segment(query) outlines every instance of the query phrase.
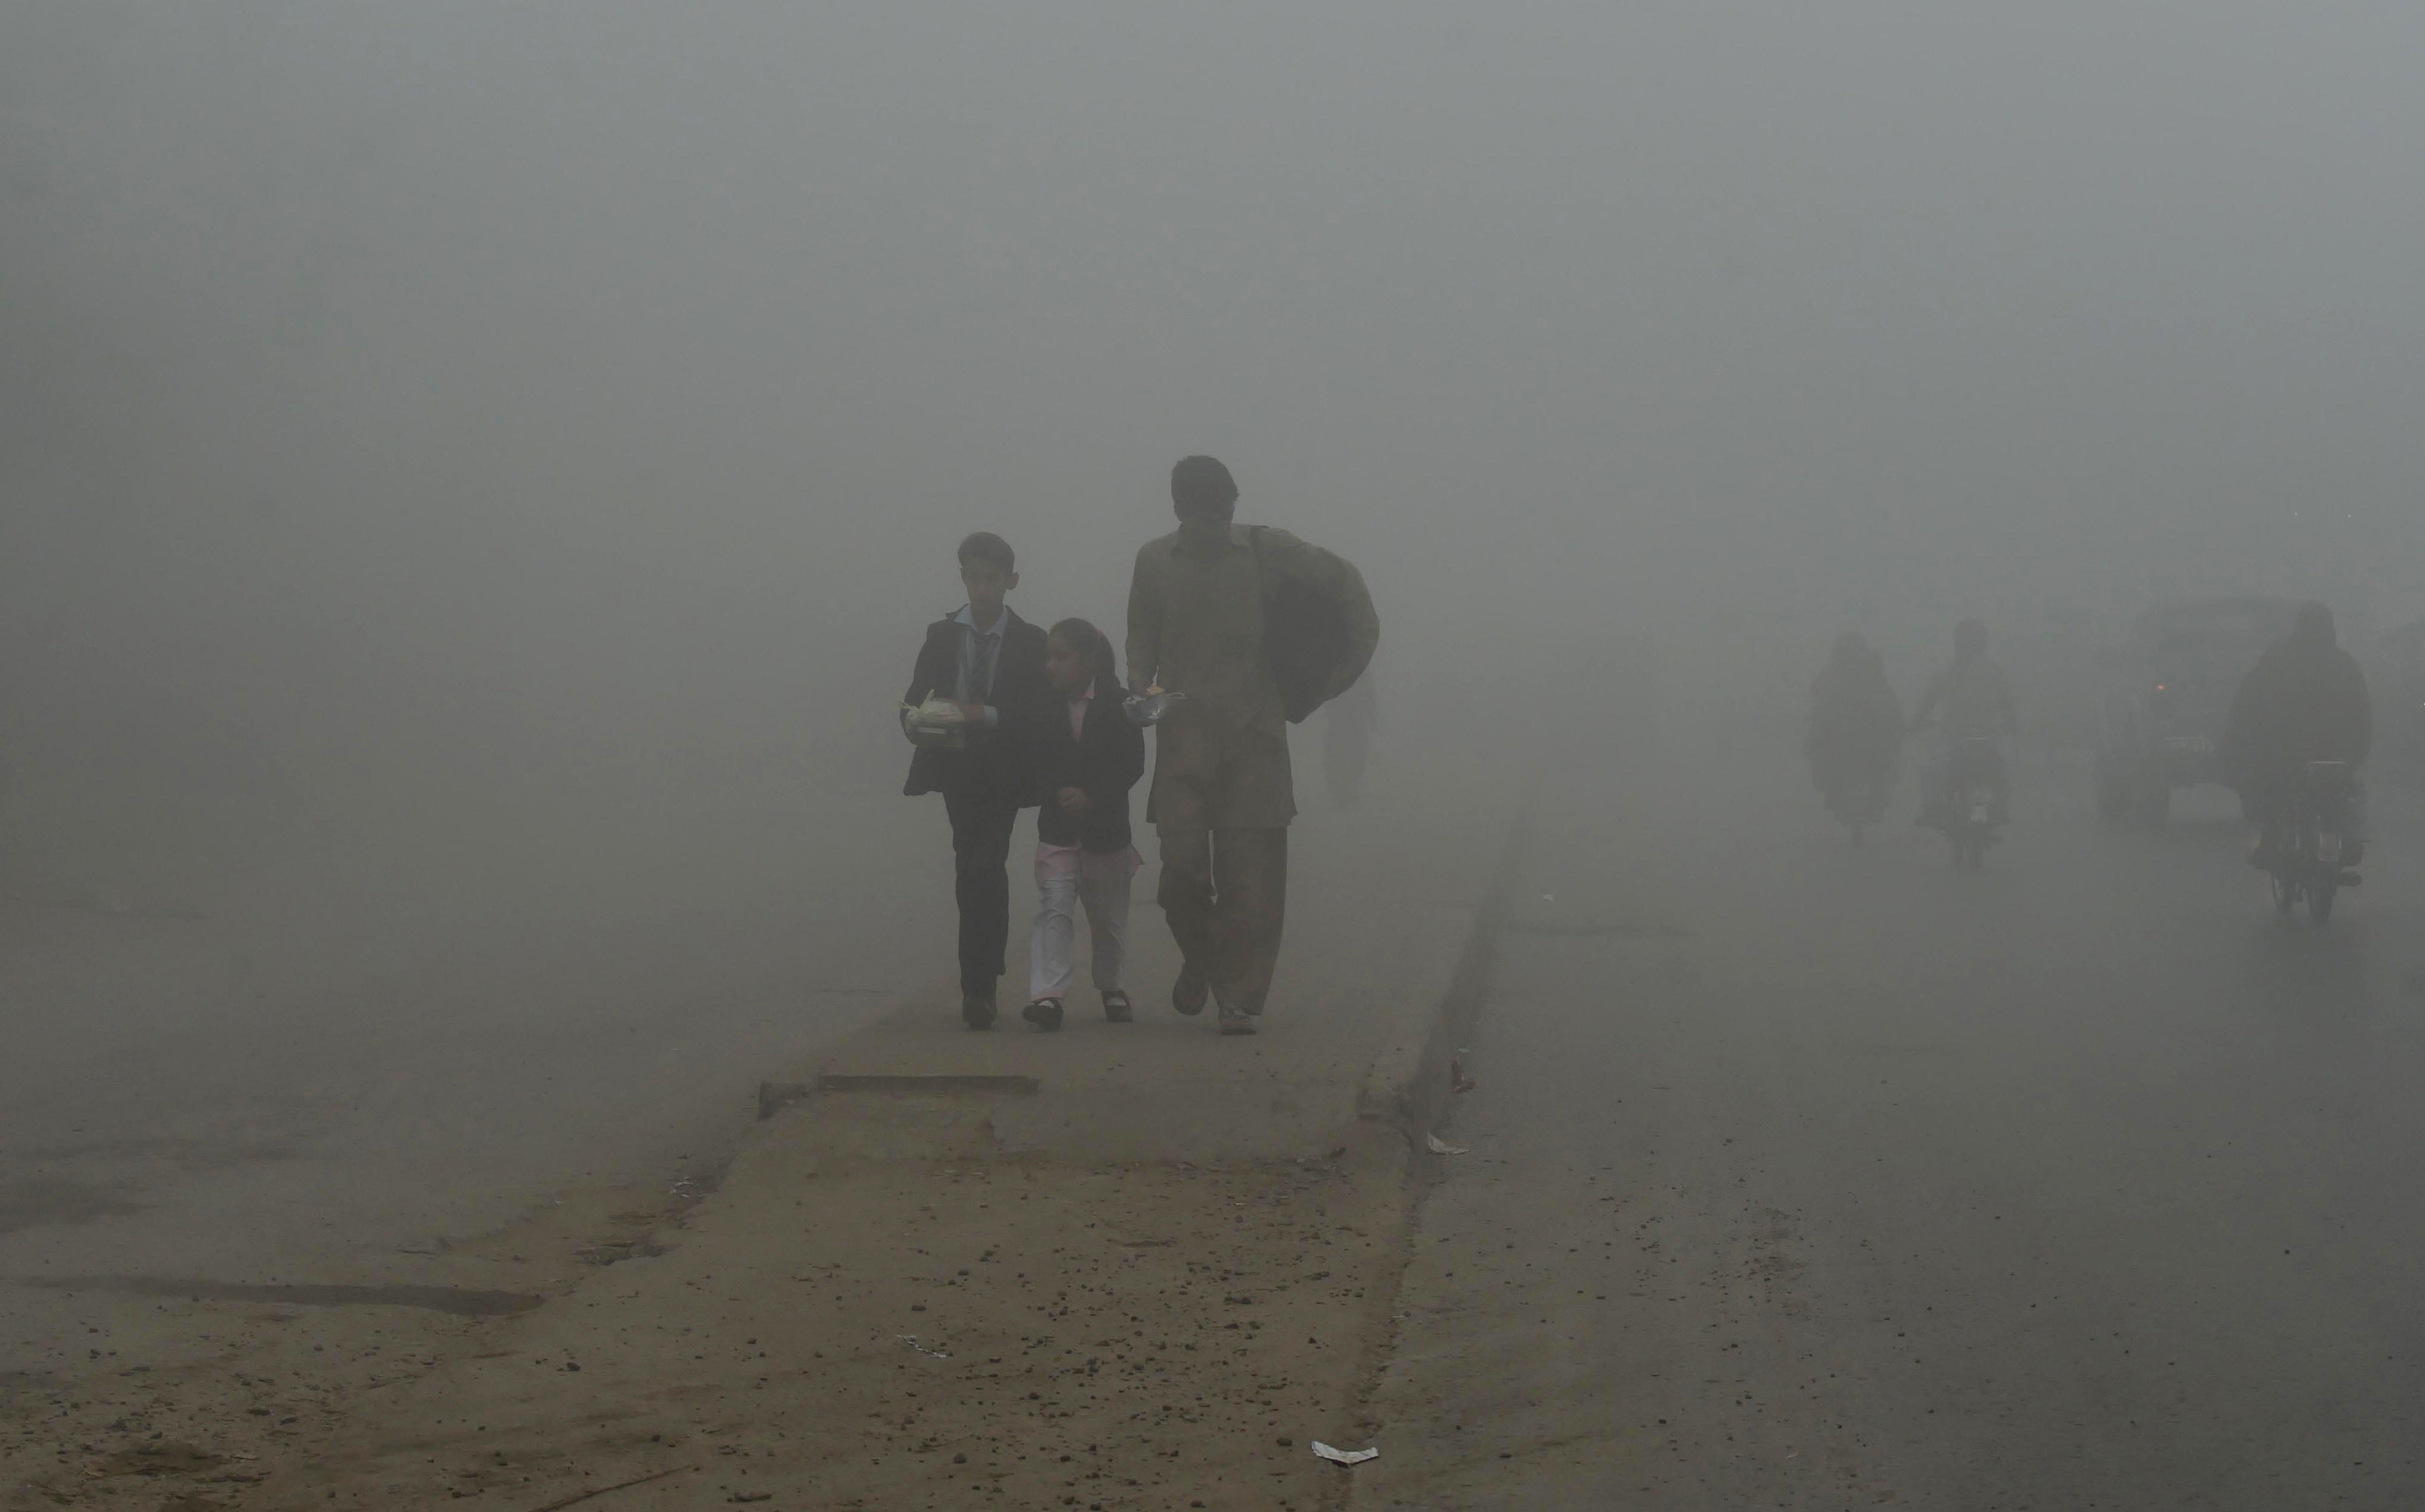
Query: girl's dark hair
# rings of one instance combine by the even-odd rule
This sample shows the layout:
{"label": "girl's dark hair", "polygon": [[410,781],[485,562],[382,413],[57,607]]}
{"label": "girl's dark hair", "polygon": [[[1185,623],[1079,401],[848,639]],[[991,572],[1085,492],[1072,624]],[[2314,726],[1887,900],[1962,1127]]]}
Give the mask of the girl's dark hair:
{"label": "girl's dark hair", "polygon": [[1093,663],[1094,682],[1098,693],[1118,691],[1115,653],[1106,636],[1089,621],[1080,617],[1068,617],[1053,623],[1047,635],[1073,647],[1084,650]]}

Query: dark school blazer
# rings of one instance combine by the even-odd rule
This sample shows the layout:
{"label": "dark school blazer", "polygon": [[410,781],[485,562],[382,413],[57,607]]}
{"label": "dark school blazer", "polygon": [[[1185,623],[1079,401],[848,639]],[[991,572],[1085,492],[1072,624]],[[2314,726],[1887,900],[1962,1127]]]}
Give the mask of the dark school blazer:
{"label": "dark school blazer", "polygon": [[[908,797],[939,792],[957,798],[999,801],[1024,807],[1034,804],[1033,744],[1021,735],[1034,724],[1039,706],[1058,699],[1044,677],[1046,632],[1016,616],[1005,605],[1006,619],[990,703],[999,712],[996,727],[971,729],[965,750],[920,746],[913,753],[904,791]],[[950,697],[956,686],[962,628],[954,612],[927,628],[903,703],[917,704],[932,691]]]}
{"label": "dark school blazer", "polygon": [[[1052,690],[1030,727],[1039,842],[1049,845],[1077,845],[1088,852],[1115,853],[1127,850],[1132,841],[1130,819],[1130,792],[1145,771],[1145,732],[1127,718],[1122,708],[1123,690],[1100,676],[1079,738],[1071,738],[1067,698]],[[1057,794],[1063,788],[1078,788],[1086,793],[1092,804],[1083,817],[1068,816],[1058,807]]]}

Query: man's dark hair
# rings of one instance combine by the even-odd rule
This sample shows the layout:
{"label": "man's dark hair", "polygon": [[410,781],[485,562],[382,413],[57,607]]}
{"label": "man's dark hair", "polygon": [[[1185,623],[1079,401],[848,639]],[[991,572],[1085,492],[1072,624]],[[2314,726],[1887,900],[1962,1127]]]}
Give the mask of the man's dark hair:
{"label": "man's dark hair", "polygon": [[1216,458],[1201,454],[1184,457],[1173,467],[1170,484],[1174,511],[1181,516],[1219,515],[1235,504],[1239,493],[1229,469]]}
{"label": "man's dark hair", "polygon": [[960,543],[957,552],[958,561],[964,565],[972,563],[981,563],[996,566],[1006,575],[1016,572],[1014,550],[1004,538],[992,533],[980,531],[970,534]]}

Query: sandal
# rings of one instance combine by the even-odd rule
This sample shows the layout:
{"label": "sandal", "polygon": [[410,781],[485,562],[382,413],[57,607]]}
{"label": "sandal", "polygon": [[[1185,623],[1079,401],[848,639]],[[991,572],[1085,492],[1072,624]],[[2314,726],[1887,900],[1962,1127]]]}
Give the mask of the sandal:
{"label": "sandal", "polygon": [[1132,1005],[1129,995],[1123,991],[1116,989],[1102,993],[1102,1003],[1106,1023],[1124,1024],[1132,1022]]}
{"label": "sandal", "polygon": [[1041,998],[1028,1004],[1022,1011],[1022,1017],[1044,1032],[1057,1031],[1062,1026],[1065,1006],[1058,998]]}

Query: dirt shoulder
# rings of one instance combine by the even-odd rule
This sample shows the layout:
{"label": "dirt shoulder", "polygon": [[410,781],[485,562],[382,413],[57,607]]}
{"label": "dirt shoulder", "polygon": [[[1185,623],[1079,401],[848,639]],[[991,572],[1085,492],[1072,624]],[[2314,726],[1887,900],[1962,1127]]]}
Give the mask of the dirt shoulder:
{"label": "dirt shoulder", "polygon": [[[1486,886],[1497,834],[1468,815],[1456,835],[1413,832],[1383,812],[1310,867],[1291,933],[1297,971],[1264,1036],[1238,1042],[1160,1009],[1128,1027],[1074,1019],[1062,1036],[965,1036],[929,1004],[912,1004],[791,1076],[973,1074],[1027,1076],[1035,1090],[817,1092],[785,1106],[745,1148],[714,1192],[574,1192],[519,1225],[436,1255],[406,1288],[316,1275],[210,1285],[141,1278],[48,1278],[90,1339],[86,1357],[0,1377],[0,1492],[8,1507],[414,1507],[471,1500],[500,1507],[865,1506],[1305,1507],[1338,1504],[1347,1473],[1313,1456],[1312,1439],[1359,1447],[1370,1429],[1357,1404],[1385,1345],[1409,1210],[1409,1143],[1403,1128],[1357,1112],[1375,1102],[1375,1066],[1417,1067]],[[1140,910],[1139,982],[1166,981],[1155,915]]]}
{"label": "dirt shoulder", "polygon": [[462,1502],[534,1510],[613,1486],[612,1507],[688,1507],[731,1502],[802,1506],[1322,1506],[1341,1472],[1310,1456],[1311,1438],[1357,1439],[1353,1405],[1373,1345],[1373,1319],[1404,1261],[1405,1144],[1393,1129],[1369,1124],[1326,1158],[1203,1167],[1170,1162],[1087,1167],[986,1154],[981,1115],[941,1100],[905,1099],[873,1115],[895,1135],[962,1136],[963,1154],[903,1160],[847,1149],[869,1133],[870,1110],[822,1104],[745,1155],[723,1190],[665,1229],[644,1231],[634,1212],[550,1218],[454,1259],[462,1284],[424,1299],[514,1314],[463,1317],[425,1306],[91,1295],[98,1317],[145,1310],[197,1354],[186,1364],[89,1375],[68,1389],[13,1391],[5,1456],[16,1506],[178,1507],[412,1507]]}

